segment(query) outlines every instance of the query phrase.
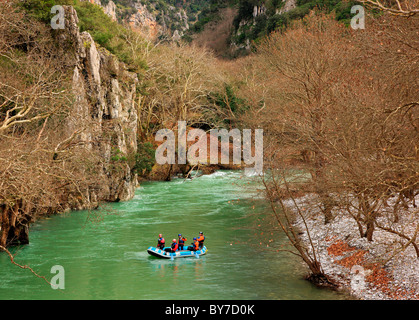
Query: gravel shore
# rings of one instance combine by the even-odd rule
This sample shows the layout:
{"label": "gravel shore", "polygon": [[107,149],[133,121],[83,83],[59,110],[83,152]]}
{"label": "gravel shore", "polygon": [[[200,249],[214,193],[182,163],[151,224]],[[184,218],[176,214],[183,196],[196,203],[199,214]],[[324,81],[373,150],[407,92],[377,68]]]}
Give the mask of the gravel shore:
{"label": "gravel shore", "polygon": [[[361,238],[355,220],[348,214],[344,212],[334,212],[335,217],[331,223],[324,224],[324,218],[319,209],[313,211],[315,199],[310,194],[296,200],[305,215],[312,242],[325,273],[339,283],[341,289],[349,292],[356,298],[364,300],[419,300],[419,259],[412,245],[407,246],[404,251],[399,253],[383,265],[383,261],[387,260],[407,241],[391,233],[378,229],[374,232],[373,241],[369,242],[366,238]],[[391,227],[413,235],[418,223],[418,209],[411,206],[403,211],[397,224],[392,222]],[[306,247],[310,248],[309,238],[301,218],[297,218],[296,225],[301,232],[300,236]],[[387,215],[383,213],[382,224],[388,223]],[[293,202],[288,202],[291,208]],[[415,202],[419,203],[419,196]]]}

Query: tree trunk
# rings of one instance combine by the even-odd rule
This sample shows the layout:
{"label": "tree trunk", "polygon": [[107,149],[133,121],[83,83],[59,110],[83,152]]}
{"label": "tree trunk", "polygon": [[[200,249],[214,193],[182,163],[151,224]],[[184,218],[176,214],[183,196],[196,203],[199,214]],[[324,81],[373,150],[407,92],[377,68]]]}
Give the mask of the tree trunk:
{"label": "tree trunk", "polygon": [[373,233],[375,228],[373,220],[368,220],[367,223],[366,227],[366,231],[364,235],[364,237],[366,237],[369,242],[373,241]]}
{"label": "tree trunk", "polygon": [[19,211],[18,204],[16,204],[14,213],[7,205],[2,207],[1,218],[0,246],[7,247],[17,245],[23,245],[29,243],[29,226],[28,215],[26,214],[19,219],[18,221],[17,217],[21,212]]}
{"label": "tree trunk", "polygon": [[321,263],[315,258],[309,257],[304,249],[298,244],[294,242],[294,246],[299,252],[301,257],[306,264],[309,268],[311,273],[305,278],[317,286],[322,287],[327,287],[335,289],[338,288],[338,284],[328,277],[323,271],[321,267]]}
{"label": "tree trunk", "polygon": [[173,164],[169,164],[169,169],[165,179],[165,181],[171,181],[173,168]]}
{"label": "tree trunk", "polygon": [[311,274],[305,278],[314,284],[319,287],[326,287],[334,289],[337,289],[339,285],[334,281],[329,278],[321,269],[320,263],[317,261],[313,261],[310,263],[308,263],[309,269],[310,267]]}
{"label": "tree trunk", "polygon": [[316,192],[320,197],[321,202],[323,207],[324,221],[325,225],[329,223],[333,220],[332,210],[334,206],[334,202],[331,198],[329,194],[327,189],[325,189],[324,184],[324,180],[325,180],[323,171],[326,160],[323,155],[320,151],[314,151],[314,181]]}
{"label": "tree trunk", "polygon": [[2,218],[1,225],[1,230],[0,245],[4,247],[8,246],[7,245],[7,241],[9,232],[9,225],[8,210],[9,212],[8,206],[3,206],[1,214]]}
{"label": "tree trunk", "polygon": [[334,217],[332,213],[332,210],[334,206],[333,201],[329,195],[327,194],[326,194],[322,196],[322,200],[321,200],[323,205],[324,223],[327,224],[331,222],[332,221]]}

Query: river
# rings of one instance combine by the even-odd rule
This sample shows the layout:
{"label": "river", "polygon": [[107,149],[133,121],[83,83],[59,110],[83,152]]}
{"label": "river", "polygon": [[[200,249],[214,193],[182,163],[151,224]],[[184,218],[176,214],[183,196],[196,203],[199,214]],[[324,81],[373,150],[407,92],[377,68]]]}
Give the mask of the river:
{"label": "river", "polygon": [[[23,270],[12,264],[6,254],[0,254],[0,299],[141,299],[145,300],[164,299],[256,300],[287,299],[346,299],[343,294],[317,288],[303,278],[306,271],[297,257],[285,252],[280,252],[260,244],[258,235],[264,231],[257,228],[257,221],[269,212],[269,207],[257,190],[260,186],[254,178],[244,176],[241,171],[218,171],[213,174],[197,177],[191,180],[175,179],[169,182],[143,182],[131,201],[109,204],[96,211],[76,211],[58,215],[35,222],[30,231],[30,244],[12,249],[16,256],[16,262],[29,265],[38,273],[50,279],[55,275],[50,270],[55,264],[64,268],[65,290],[54,290],[44,281],[36,277],[28,270]],[[156,245],[158,234],[162,233],[168,243],[180,233],[187,237],[188,243],[202,230],[206,237],[207,255],[197,258],[185,258],[172,260],[163,260],[147,255],[146,248]],[[272,243],[273,247],[288,243],[279,232]]]}

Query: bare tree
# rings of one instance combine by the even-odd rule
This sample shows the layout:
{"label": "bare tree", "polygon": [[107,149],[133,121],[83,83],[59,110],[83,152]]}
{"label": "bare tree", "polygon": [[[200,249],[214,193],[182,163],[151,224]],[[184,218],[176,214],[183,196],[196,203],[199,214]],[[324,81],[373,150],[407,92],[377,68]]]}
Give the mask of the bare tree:
{"label": "bare tree", "polygon": [[371,8],[378,9],[385,12],[395,15],[399,16],[408,17],[416,15],[419,13],[419,4],[418,0],[359,0],[366,5]]}
{"label": "bare tree", "polygon": [[188,120],[189,125],[196,123],[205,122],[205,117],[208,112],[214,112],[214,106],[209,103],[207,96],[212,90],[216,90],[218,84],[222,78],[220,71],[216,69],[215,59],[209,51],[193,46],[173,44],[169,45],[161,45],[150,52],[148,62],[149,67],[143,82],[145,94],[139,102],[139,109],[142,115],[138,117],[140,122],[140,128],[146,136],[150,134],[150,123],[157,130],[162,127],[169,128],[174,128],[178,120]]}
{"label": "bare tree", "polygon": [[[245,66],[255,65],[257,81],[250,81],[252,72],[241,72],[244,85],[243,91],[252,90],[253,99],[248,100],[253,107],[246,116],[248,125],[263,127],[265,136],[266,187],[268,198],[274,205],[273,212],[275,216],[290,212],[300,217],[299,207],[303,206],[306,212],[322,211],[326,223],[336,215],[349,215],[354,217],[361,237],[373,242],[375,230],[379,229],[396,236],[400,244],[395,255],[412,245],[418,254],[417,235],[417,210],[402,211],[399,206],[416,205],[414,201],[418,188],[418,140],[418,60],[417,17],[413,16],[408,19],[386,15],[377,19],[371,17],[369,29],[361,33],[356,33],[323,14],[313,14],[301,22],[297,22],[286,31],[274,33],[258,46],[258,55],[248,58]],[[304,179],[298,183],[289,180],[298,173],[304,173]],[[308,194],[313,201],[302,204],[303,199],[295,199],[302,194]],[[313,254],[310,259],[303,259],[311,270],[316,259]],[[298,244],[289,228],[284,225],[292,244]],[[397,213],[404,225],[397,224],[392,221]],[[281,178],[272,178],[281,171]],[[291,199],[285,202],[280,199]]]}
{"label": "bare tree", "polygon": [[72,59],[71,52],[66,53],[64,49],[57,46],[48,27],[28,17],[11,2],[0,5],[0,224],[0,244],[3,248],[10,245],[28,243],[28,226],[39,217],[72,208],[76,208],[95,203],[97,199],[91,199],[92,191],[98,184],[99,175],[93,169],[103,160],[88,148],[89,141],[83,141],[79,135],[89,126],[88,120],[84,125],[77,125],[73,130],[69,130],[67,124],[72,116],[71,109],[74,99],[71,93]]}

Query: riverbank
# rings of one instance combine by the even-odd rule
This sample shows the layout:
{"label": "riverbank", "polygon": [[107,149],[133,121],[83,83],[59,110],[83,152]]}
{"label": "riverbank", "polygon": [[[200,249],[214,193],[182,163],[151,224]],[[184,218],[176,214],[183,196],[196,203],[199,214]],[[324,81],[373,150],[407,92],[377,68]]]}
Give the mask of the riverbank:
{"label": "riverbank", "polygon": [[[319,260],[325,273],[338,283],[341,290],[347,291],[356,298],[363,300],[419,300],[419,260],[412,245],[407,246],[405,250],[395,256],[383,265],[383,261],[388,260],[400,247],[400,237],[380,229],[375,229],[373,241],[369,243],[366,238],[361,238],[355,220],[343,211],[335,212],[335,217],[332,222],[324,225],[324,217],[319,210],[308,214],[308,207],[313,208],[315,200],[310,194],[297,199],[297,203],[306,214],[306,223]],[[392,228],[413,234],[418,223],[414,218],[418,209],[410,206],[400,214],[400,219],[397,223],[392,223]],[[301,219],[297,219],[296,225],[301,231],[300,236],[306,247],[310,249],[310,240]]]}

